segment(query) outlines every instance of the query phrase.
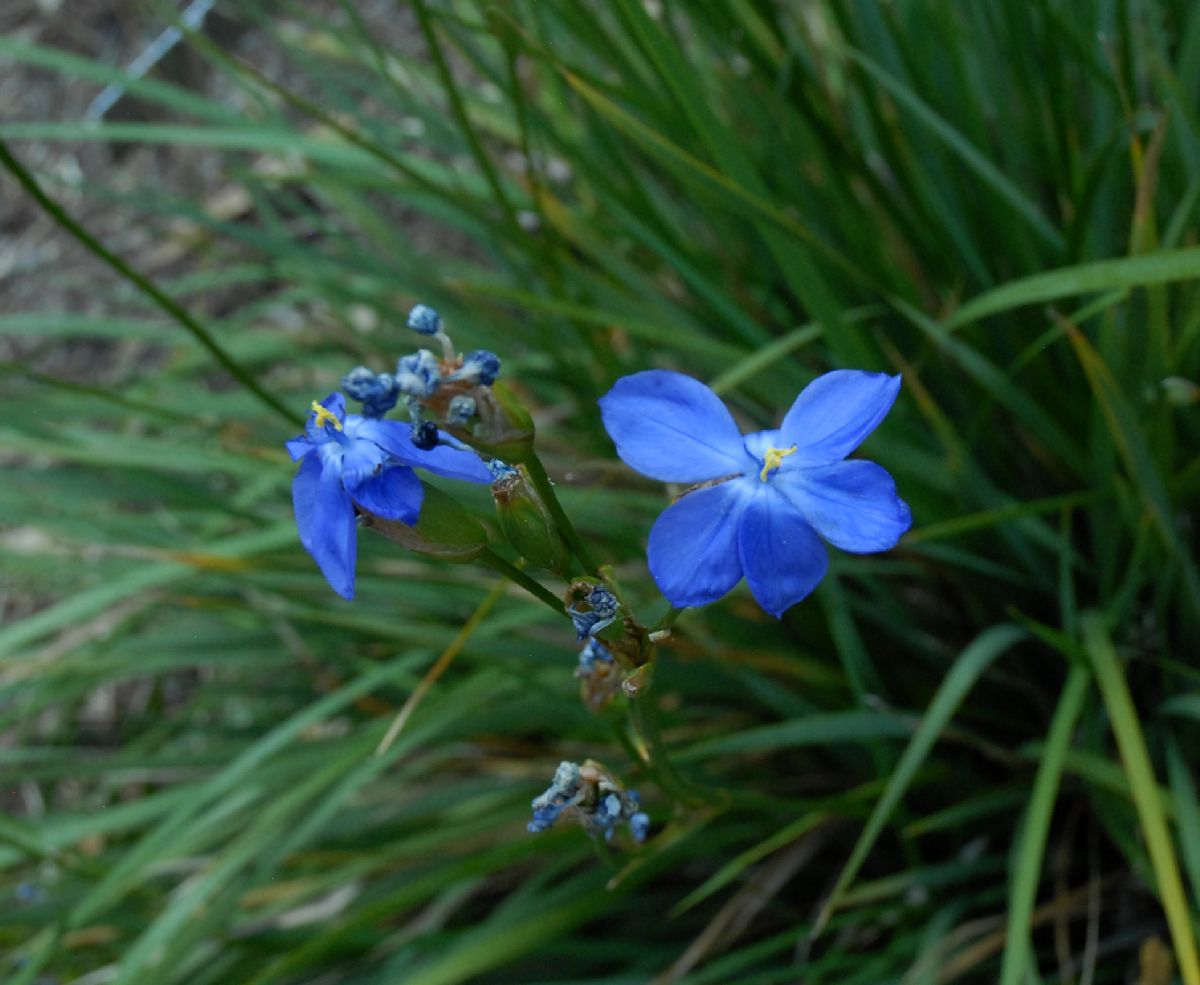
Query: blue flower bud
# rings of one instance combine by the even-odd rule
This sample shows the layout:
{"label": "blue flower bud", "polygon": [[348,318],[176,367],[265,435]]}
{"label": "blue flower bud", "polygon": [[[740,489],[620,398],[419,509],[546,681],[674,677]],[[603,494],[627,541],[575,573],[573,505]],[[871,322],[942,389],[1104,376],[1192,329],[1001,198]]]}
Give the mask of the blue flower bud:
{"label": "blue flower bud", "polygon": [[342,387],[351,398],[363,404],[363,416],[369,418],[381,418],[395,406],[399,397],[399,389],[392,374],[376,374],[365,367],[359,366],[347,373],[342,380]]}
{"label": "blue flower bud", "polygon": [[437,359],[430,350],[422,349],[410,355],[403,357],[398,361],[395,382],[398,392],[419,399],[428,397],[437,391],[441,382],[440,365]]}
{"label": "blue flower bud", "polygon": [[495,353],[488,350],[474,350],[464,357],[461,367],[454,371],[451,375],[450,379],[467,381],[479,385],[489,386],[495,382],[501,367],[501,361]]}
{"label": "blue flower bud", "polygon": [[420,334],[432,336],[438,334],[442,328],[442,321],[438,312],[433,308],[424,304],[417,304],[410,310],[407,321],[407,326]]}
{"label": "blue flower bud", "polygon": [[476,401],[472,396],[460,394],[453,397],[449,403],[445,418],[448,425],[463,425],[476,414]]}
{"label": "blue flower bud", "polygon": [[630,831],[635,840],[640,843],[644,841],[648,833],[650,824],[650,818],[646,813],[639,811],[632,815],[628,820]]}
{"label": "blue flower bud", "polygon": [[573,598],[566,608],[577,631],[577,638],[581,640],[596,634],[614,622],[618,608],[618,602],[612,591],[602,585],[597,584],[592,586],[584,598]]}

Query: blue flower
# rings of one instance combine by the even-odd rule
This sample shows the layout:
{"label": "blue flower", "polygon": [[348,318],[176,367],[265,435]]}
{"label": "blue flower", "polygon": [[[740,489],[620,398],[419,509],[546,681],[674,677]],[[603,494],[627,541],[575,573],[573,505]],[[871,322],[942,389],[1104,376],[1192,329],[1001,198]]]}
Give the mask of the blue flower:
{"label": "blue flower", "polygon": [[354,596],[356,545],[355,504],[378,517],[413,524],[418,519],[424,491],[411,466],[418,466],[439,475],[481,483],[491,482],[487,467],[476,455],[443,445],[424,451],[413,445],[409,424],[346,414],[344,395],[335,392],[319,403],[314,400],[304,434],[286,443],[287,450],[301,464],[293,483],[293,502],[301,543],[313,557],[336,593],[348,599]]}
{"label": "blue flower", "polygon": [[676,608],[711,603],[730,591],[744,575],[756,600],[776,618],[815,589],[828,567],[824,540],[848,552],[867,553],[891,549],[911,524],[910,509],[897,495],[892,477],[877,463],[845,459],[885,417],[899,392],[901,377],[850,370],[833,371],[815,379],[796,399],[779,428],[742,435],[725,405],[706,385],[676,372],[651,370],[620,379],[600,401],[603,421],[622,459],[635,470],[661,481],[704,485],[683,495],[658,518],[649,535],[649,568],[662,593]]}

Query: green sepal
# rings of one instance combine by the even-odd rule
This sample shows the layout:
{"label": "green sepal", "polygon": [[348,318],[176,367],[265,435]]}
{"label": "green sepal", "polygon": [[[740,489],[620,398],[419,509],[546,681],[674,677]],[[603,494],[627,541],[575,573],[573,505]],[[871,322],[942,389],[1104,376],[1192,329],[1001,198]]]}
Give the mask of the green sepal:
{"label": "green sepal", "polygon": [[361,514],[364,527],[375,530],[388,539],[413,552],[455,563],[465,563],[475,560],[487,547],[487,533],[481,523],[453,498],[435,487],[423,483],[424,496],[418,521],[413,527],[397,520],[386,520],[362,510]]}

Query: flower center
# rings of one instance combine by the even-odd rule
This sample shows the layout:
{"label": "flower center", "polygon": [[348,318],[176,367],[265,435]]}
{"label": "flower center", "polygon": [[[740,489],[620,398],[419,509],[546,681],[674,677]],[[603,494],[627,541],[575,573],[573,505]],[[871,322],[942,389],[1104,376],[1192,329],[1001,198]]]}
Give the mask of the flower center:
{"label": "flower center", "polygon": [[768,448],[763,459],[763,465],[760,474],[760,481],[767,482],[769,473],[779,468],[784,457],[794,454],[797,449],[797,445],[793,445],[788,449]]}
{"label": "flower center", "polygon": [[332,425],[335,431],[343,431],[342,425],[335,414],[315,400],[312,400],[311,408],[315,416],[314,424],[319,428],[328,425]]}

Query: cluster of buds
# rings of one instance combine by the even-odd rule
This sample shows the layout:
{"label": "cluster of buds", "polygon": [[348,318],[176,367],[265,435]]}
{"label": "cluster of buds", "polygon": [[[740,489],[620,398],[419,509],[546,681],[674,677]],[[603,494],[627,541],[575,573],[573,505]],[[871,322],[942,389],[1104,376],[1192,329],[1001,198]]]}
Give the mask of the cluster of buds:
{"label": "cluster of buds", "polygon": [[531,451],[534,427],[526,410],[501,387],[495,386],[501,367],[499,356],[488,350],[475,350],[463,355],[456,352],[437,310],[420,303],[411,309],[406,323],[410,329],[438,344],[438,353],[426,347],[398,359],[394,373],[376,373],[362,365],[350,371],[342,380],[343,389],[351,398],[363,403],[363,417],[380,418],[402,403],[413,423],[413,440],[420,447],[430,447],[437,442],[437,428],[441,428],[486,455],[506,454],[518,460]]}
{"label": "cluster of buds", "polygon": [[623,820],[628,826],[632,837],[639,843],[645,839],[650,825],[649,817],[640,809],[640,801],[635,791],[625,791],[601,763],[588,759],[582,765],[565,761],[559,764],[550,787],[532,801],[532,818],[527,827],[532,834],[548,829],[562,817],[577,820],[589,834],[611,840],[617,823]]}

